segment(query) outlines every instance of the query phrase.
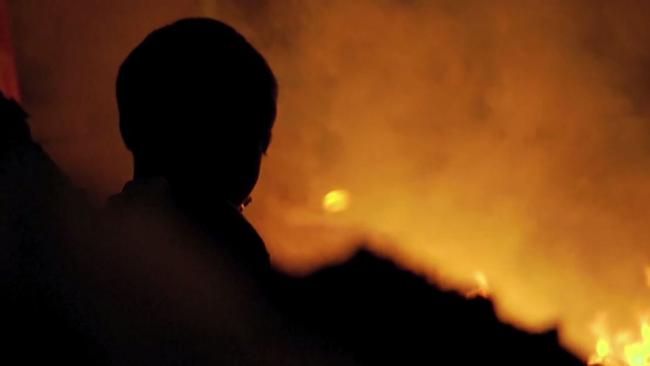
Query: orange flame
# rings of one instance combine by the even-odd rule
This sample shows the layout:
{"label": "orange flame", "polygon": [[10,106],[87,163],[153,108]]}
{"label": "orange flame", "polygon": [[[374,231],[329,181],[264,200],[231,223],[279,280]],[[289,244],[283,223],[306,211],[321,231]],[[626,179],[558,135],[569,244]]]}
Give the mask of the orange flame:
{"label": "orange flame", "polygon": [[631,339],[629,331],[625,331],[619,332],[613,337],[606,333],[599,335],[596,342],[595,352],[591,357],[589,361],[589,365],[618,366],[650,366],[650,323],[646,320],[641,320],[640,325],[640,337],[635,340]]}
{"label": "orange flame", "polygon": [[[616,366],[650,366],[650,318],[647,316],[640,317],[639,324],[639,328],[636,338],[633,332],[625,329],[617,332],[612,336],[607,327],[606,320],[606,315],[602,314],[595,319],[591,326],[592,333],[596,336],[595,350],[589,360],[589,365]],[[644,269],[646,283],[650,288],[650,267],[646,266]]]}
{"label": "orange flame", "polygon": [[490,298],[490,288],[487,279],[486,275],[481,271],[476,271],[474,274],[474,279],[476,284],[476,288],[466,293],[467,298],[477,298],[475,297]]}

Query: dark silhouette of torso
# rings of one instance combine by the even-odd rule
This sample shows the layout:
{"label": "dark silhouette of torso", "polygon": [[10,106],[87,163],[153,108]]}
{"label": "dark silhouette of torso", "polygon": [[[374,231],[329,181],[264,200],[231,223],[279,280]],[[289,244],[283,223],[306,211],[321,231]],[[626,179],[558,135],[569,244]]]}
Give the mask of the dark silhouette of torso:
{"label": "dark silhouette of torso", "polygon": [[[240,213],[225,203],[206,211],[177,209],[183,217],[206,233],[203,246],[230,248],[231,258],[245,269],[275,312],[281,315],[284,324],[290,331],[316,341],[327,352],[349,358],[362,365],[424,364],[456,364],[467,365],[480,364],[579,365],[584,364],[560,347],[555,332],[530,334],[500,322],[495,315],[492,303],[484,298],[468,299],[455,292],[440,290],[422,278],[397,266],[389,260],[381,258],[363,249],[345,263],[331,266],[304,277],[293,277],[273,269],[269,263],[262,239]],[[139,198],[127,185],[125,191],[113,199],[113,203],[137,202]],[[173,202],[173,196],[164,199]]]}

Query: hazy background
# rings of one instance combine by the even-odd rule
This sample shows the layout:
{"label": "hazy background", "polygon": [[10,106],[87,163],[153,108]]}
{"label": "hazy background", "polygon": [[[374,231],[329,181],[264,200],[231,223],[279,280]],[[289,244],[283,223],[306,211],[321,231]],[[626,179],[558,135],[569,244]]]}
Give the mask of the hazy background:
{"label": "hazy background", "polygon": [[[650,258],[650,1],[572,1],[337,0],[325,1],[203,0],[199,1],[145,0],[86,1],[9,0],[23,102],[31,114],[35,136],[74,179],[99,202],[129,179],[131,161],[118,136],[114,81],[120,61],[148,32],[177,18],[194,15],[212,16],[233,24],[266,55],[280,82],[280,111],[274,138],[249,215],[260,229],[277,265],[298,275],[345,256],[362,243],[443,285],[461,288],[471,286],[476,271],[482,271],[488,279],[501,317],[532,330],[559,324],[565,344],[586,355],[594,342],[589,323],[606,312],[612,331],[624,327],[636,332],[637,317],[650,307],[644,269]],[[340,213],[324,213],[320,201],[329,190],[342,188],[350,191],[350,208]]]}

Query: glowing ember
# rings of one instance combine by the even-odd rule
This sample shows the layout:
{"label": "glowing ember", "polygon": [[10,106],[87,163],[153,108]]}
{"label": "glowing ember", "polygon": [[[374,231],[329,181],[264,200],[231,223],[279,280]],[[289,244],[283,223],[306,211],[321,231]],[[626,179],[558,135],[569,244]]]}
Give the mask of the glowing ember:
{"label": "glowing ember", "polygon": [[322,204],[323,209],[327,212],[336,213],[344,211],[349,207],[350,199],[350,195],[348,191],[340,189],[336,189],[338,190],[333,190],[326,194],[323,199]]}
{"label": "glowing ember", "polygon": [[488,281],[486,275],[481,271],[476,271],[474,274],[474,278],[477,287],[471,291],[466,294],[467,297],[472,298],[480,297],[484,298],[488,298],[490,294]]}

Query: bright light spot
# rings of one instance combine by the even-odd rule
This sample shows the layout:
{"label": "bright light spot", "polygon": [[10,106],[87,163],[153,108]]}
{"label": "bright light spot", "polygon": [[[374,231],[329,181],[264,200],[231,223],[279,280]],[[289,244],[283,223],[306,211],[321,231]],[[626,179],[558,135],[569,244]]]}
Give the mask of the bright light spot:
{"label": "bright light spot", "polygon": [[615,343],[611,343],[605,323],[605,318],[600,315],[592,325],[592,332],[596,333],[597,339],[595,352],[590,358],[589,365],[614,366],[650,366],[650,325],[645,318],[641,318],[639,335],[635,336],[627,330],[619,332],[614,336]]}
{"label": "bright light spot", "polygon": [[476,273],[475,271],[474,277],[476,281],[480,288],[485,289],[487,290],[488,286],[488,283],[487,278],[483,272],[479,271],[477,271]]}
{"label": "bright light spot", "polygon": [[466,297],[473,298],[479,297],[488,298],[490,297],[490,289],[488,281],[486,275],[481,271],[476,271],[473,276],[476,284],[476,288],[466,293]]}
{"label": "bright light spot", "polygon": [[596,347],[596,351],[598,359],[603,360],[608,357],[611,351],[611,348],[608,341],[604,339],[598,339]]}
{"label": "bright light spot", "polygon": [[348,191],[340,189],[330,191],[324,197],[322,203],[323,209],[328,212],[335,213],[341,212],[345,210],[349,207],[350,201],[350,195]]}

